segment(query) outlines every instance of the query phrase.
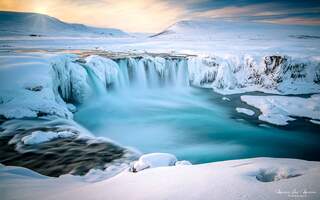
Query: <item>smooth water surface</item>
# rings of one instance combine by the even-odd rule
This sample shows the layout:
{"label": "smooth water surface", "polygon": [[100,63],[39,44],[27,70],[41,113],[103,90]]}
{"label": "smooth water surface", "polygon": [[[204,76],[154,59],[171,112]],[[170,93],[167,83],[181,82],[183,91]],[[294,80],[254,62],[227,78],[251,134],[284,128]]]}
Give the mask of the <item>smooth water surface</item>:
{"label": "smooth water surface", "polygon": [[166,152],[175,154],[180,159],[189,160],[194,163],[203,163],[213,161],[265,156],[272,157],[281,157],[302,158],[312,160],[319,160],[320,146],[320,135],[310,131],[304,131],[288,130],[271,126],[262,126],[250,121],[256,121],[257,116],[249,117],[235,112],[236,103],[221,100],[221,95],[216,94],[212,90],[192,88],[161,89],[150,90],[136,89],[124,92],[109,93],[99,99],[95,98],[80,107],[75,116],[75,120],[86,127],[95,135],[109,138],[122,145],[135,148],[144,153],[155,152]]}

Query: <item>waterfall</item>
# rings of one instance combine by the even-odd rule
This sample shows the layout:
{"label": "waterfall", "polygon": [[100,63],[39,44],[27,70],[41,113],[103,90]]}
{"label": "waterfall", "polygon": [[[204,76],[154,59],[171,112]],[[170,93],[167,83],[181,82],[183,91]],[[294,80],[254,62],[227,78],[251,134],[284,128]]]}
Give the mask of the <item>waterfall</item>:
{"label": "waterfall", "polygon": [[188,67],[187,67],[188,65],[186,60],[183,60],[179,61],[177,69],[178,69],[177,76],[177,86],[180,87],[184,87],[189,86],[189,80]]}
{"label": "waterfall", "polygon": [[135,58],[131,57],[118,59],[117,61],[119,73],[119,77],[120,81],[125,88],[133,87],[140,89],[167,87],[189,87],[188,68],[187,58],[182,58],[178,59],[155,57],[145,56],[147,57],[141,57]]}
{"label": "waterfall", "polygon": [[180,58],[143,56],[135,57],[126,57],[110,59],[100,56],[93,55],[81,60],[77,60],[75,61],[67,57],[66,57],[52,64],[54,75],[55,91],[67,102],[83,103],[87,99],[90,94],[96,97],[100,97],[105,95],[109,92],[121,92],[159,88],[167,89],[166,88],[188,87],[189,85],[188,65],[187,58],[182,57]]}
{"label": "waterfall", "polygon": [[88,75],[88,79],[89,85],[93,92],[93,95],[96,97],[101,97],[105,95],[106,93],[106,88],[103,83],[97,76],[92,69],[84,65],[85,66],[83,66],[86,71]]}

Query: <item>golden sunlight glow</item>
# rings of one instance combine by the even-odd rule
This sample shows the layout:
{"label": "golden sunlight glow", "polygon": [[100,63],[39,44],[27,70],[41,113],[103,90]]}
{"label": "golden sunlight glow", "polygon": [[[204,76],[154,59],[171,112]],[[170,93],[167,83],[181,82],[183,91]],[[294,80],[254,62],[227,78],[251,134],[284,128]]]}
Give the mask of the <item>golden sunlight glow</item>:
{"label": "golden sunlight glow", "polygon": [[[64,21],[74,23],[80,23],[94,26],[118,28],[130,32],[159,32],[177,21],[185,19],[204,18],[235,17],[243,15],[260,16],[278,14],[284,14],[288,11],[278,13],[268,10],[269,3],[246,5],[248,6],[226,6],[222,8],[210,9],[202,11],[194,11],[190,12],[186,6],[186,3],[173,3],[169,1],[159,0],[0,0],[0,10],[8,11],[31,12],[46,14]],[[267,22],[277,23],[292,24],[296,23],[301,24],[320,24],[319,19],[295,18],[291,18],[271,20]],[[184,0],[187,2],[192,2],[197,0]]]}
{"label": "golden sunlight glow", "polygon": [[166,1],[150,0],[106,0],[94,1],[78,0],[74,1],[70,0],[27,0],[23,1],[19,0],[0,0],[0,10],[31,12],[35,12],[49,15],[60,19],[67,22],[80,23],[102,27],[110,27],[119,28],[126,31],[135,32],[155,32],[160,31],[178,20],[184,13],[184,8],[170,5]]}
{"label": "golden sunlight glow", "polygon": [[35,6],[35,7],[33,11],[37,13],[44,14],[50,14],[46,11],[48,11],[47,7],[42,5],[38,5],[40,6]]}

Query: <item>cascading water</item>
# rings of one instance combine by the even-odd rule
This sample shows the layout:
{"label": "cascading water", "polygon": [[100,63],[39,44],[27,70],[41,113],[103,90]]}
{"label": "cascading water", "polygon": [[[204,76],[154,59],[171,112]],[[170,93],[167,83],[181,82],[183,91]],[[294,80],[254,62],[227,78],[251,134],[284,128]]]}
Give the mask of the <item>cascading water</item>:
{"label": "cascading water", "polygon": [[[113,62],[113,69],[115,72],[111,75],[106,72],[105,77],[109,77],[109,81],[105,81],[110,85],[112,85],[115,87],[110,87],[106,86],[107,90],[111,90],[115,91],[119,90],[124,91],[130,88],[137,89],[157,88],[170,87],[188,87],[189,85],[188,72],[187,63],[185,58],[176,59],[166,58],[168,59],[148,57],[144,58],[130,58],[121,58],[116,60],[117,63]],[[92,74],[93,71],[88,71],[91,73],[89,78],[98,78]],[[98,84],[102,81],[95,82],[99,79],[93,81]],[[101,74],[99,77],[103,77]]]}
{"label": "cascading water", "polygon": [[103,83],[97,76],[93,71],[93,70],[85,65],[83,66],[86,71],[88,75],[88,79],[90,88],[93,90],[94,97],[97,98],[101,97],[105,95],[106,95],[106,88],[103,84]]}
{"label": "cascading water", "polygon": [[[221,160],[260,156],[291,157],[297,158],[301,156],[296,152],[301,152],[305,155],[313,155],[315,151],[319,152],[312,134],[306,130],[288,131],[271,127],[261,127],[245,121],[234,120],[244,118],[235,112],[235,107],[239,106],[239,102],[222,102],[221,96],[212,92],[212,90],[192,88],[188,85],[195,85],[201,87],[228,89],[255,85],[273,87],[277,86],[275,80],[293,74],[289,71],[274,79],[273,74],[266,73],[263,67],[247,59],[242,62],[226,61],[225,59],[190,57],[136,55],[131,56],[105,58],[100,56],[90,56],[85,59],[86,71],[76,63],[68,63],[57,66],[56,74],[63,99],[82,97],[82,92],[89,88],[97,87],[94,92],[105,90],[104,98],[95,99],[91,98],[79,107],[73,118],[98,136],[106,137],[126,146],[133,146],[144,153],[153,152],[168,152],[177,155],[179,159],[184,159],[199,163]],[[312,83],[314,79],[314,74],[310,73],[304,79]],[[283,66],[294,66],[289,62]],[[250,117],[249,121],[257,122]],[[248,105],[240,103],[244,108]],[[264,141],[270,141],[273,146]],[[232,96],[232,98],[239,99],[239,97]],[[319,65],[312,65],[314,68]],[[308,159],[315,159],[312,156]]]}

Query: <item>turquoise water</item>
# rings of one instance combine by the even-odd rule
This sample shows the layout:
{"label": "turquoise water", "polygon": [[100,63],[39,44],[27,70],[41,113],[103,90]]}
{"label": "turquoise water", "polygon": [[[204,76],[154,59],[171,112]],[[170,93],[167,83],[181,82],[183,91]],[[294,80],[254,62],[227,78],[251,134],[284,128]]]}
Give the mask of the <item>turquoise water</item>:
{"label": "turquoise water", "polygon": [[189,88],[171,89],[133,90],[120,93],[109,93],[99,99],[95,98],[80,107],[74,119],[91,131],[94,135],[109,138],[121,145],[137,149],[143,153],[156,152],[166,152],[175,154],[180,159],[189,160],[194,163],[202,163],[223,160],[265,156],[272,157],[281,157],[300,158],[312,160],[319,160],[320,146],[320,137],[313,128],[308,129],[304,126],[313,126],[305,121],[292,127],[280,128],[273,126],[267,126],[257,120],[257,115],[250,117],[235,112],[235,107],[240,105],[239,96],[233,96],[230,102],[221,100],[222,96],[206,89]]}

